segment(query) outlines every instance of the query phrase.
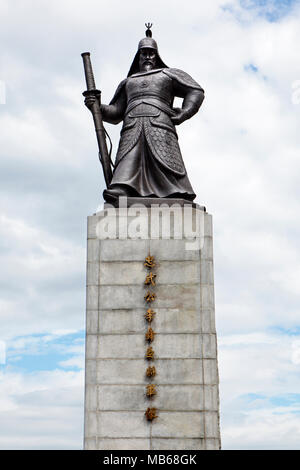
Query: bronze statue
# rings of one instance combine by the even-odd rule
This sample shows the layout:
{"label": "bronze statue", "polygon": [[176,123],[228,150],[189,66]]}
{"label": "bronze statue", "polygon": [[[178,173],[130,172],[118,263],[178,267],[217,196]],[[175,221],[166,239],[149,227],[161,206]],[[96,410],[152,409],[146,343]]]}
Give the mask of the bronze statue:
{"label": "bronze statue", "polygon": [[[156,41],[152,38],[151,25],[148,24],[145,38],[139,42],[138,49],[129,71],[127,78],[120,83],[109,105],[101,104],[99,108],[101,112],[103,121],[115,124],[123,121],[123,125],[112,178],[108,176],[106,180],[108,186],[103,195],[107,202],[115,203],[119,196],[151,198],[174,198],[192,201],[196,196],[189,181],[178,144],[177,132],[175,127],[191,117],[199,110],[204,98],[204,89],[186,73],[181,70],[168,67],[162,60],[159,54]],[[100,104],[100,93],[85,92],[85,104],[91,111],[97,99]],[[183,98],[182,108],[173,108],[173,102],[175,97]]]}

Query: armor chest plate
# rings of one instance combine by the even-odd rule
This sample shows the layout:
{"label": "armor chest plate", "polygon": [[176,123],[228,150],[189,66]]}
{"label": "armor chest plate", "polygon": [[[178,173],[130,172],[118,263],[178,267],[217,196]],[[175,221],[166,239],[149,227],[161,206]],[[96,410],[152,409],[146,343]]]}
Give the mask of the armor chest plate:
{"label": "armor chest plate", "polygon": [[172,79],[162,72],[158,72],[156,73],[147,73],[130,77],[127,80],[126,85],[127,103],[137,98],[155,97],[163,101],[169,105],[171,105],[173,99],[172,86]]}

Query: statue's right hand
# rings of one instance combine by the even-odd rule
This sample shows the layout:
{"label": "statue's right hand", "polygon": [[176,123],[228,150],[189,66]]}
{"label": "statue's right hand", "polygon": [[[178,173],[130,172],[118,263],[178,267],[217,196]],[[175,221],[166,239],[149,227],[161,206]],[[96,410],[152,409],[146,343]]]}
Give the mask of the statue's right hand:
{"label": "statue's right hand", "polygon": [[97,98],[95,96],[91,95],[90,95],[85,98],[84,103],[87,107],[90,111],[91,110]]}

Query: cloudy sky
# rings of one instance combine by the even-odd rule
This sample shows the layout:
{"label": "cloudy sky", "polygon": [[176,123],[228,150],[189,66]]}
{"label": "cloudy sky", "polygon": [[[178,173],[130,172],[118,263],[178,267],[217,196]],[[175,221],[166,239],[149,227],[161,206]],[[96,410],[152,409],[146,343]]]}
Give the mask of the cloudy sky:
{"label": "cloudy sky", "polygon": [[[144,22],[153,21],[153,35],[158,42],[161,56],[168,65],[185,70],[205,88],[206,99],[199,113],[178,129],[181,147],[187,169],[199,203],[205,205],[214,218],[214,236],[216,315],[219,351],[222,444],[224,449],[300,449],[300,335],[299,302],[300,255],[299,251],[300,219],[299,177],[300,113],[300,2],[290,0],[223,0],[197,1],[151,0],[151,7],[144,2],[113,0],[0,0],[0,130],[1,167],[0,228],[0,449],[78,449],[82,447],[83,419],[83,387],[86,233],[86,216],[94,213],[101,202],[104,183],[97,157],[97,148],[90,115],[84,107],[81,93],[85,88],[80,52],[91,51],[97,85],[102,91],[103,103],[110,100],[119,82],[126,76],[138,42],[144,35]],[[116,149],[120,127],[107,125]]]}

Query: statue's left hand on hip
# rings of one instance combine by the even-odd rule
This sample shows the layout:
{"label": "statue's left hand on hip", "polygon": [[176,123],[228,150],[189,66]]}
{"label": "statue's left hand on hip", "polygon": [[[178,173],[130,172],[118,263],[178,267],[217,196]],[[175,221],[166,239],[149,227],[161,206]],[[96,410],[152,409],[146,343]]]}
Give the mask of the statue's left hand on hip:
{"label": "statue's left hand on hip", "polygon": [[174,115],[170,117],[174,125],[178,125],[185,121],[186,119],[186,114],[183,109],[179,108],[173,108]]}

